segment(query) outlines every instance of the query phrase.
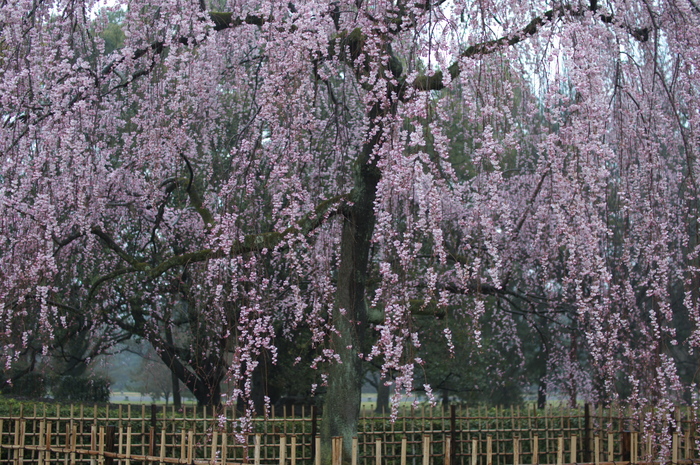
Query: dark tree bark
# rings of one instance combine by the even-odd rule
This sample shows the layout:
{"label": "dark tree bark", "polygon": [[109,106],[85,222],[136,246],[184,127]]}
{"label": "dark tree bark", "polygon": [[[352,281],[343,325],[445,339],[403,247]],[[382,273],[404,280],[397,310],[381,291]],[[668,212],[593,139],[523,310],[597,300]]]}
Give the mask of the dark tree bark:
{"label": "dark tree bark", "polygon": [[343,211],[343,225],[340,248],[340,261],[336,297],[332,318],[336,331],[332,338],[333,347],[343,363],[333,363],[329,370],[329,382],[324,404],[321,430],[322,444],[322,458],[325,464],[331,462],[331,438],[337,436],[343,437],[343,463],[350,463],[352,438],[356,436],[361,403],[361,391],[363,380],[362,362],[358,354],[362,351],[368,326],[366,302],[366,289],[371,241],[375,225],[374,203],[380,172],[371,156],[374,149],[381,141],[383,131],[372,122],[379,112],[378,104],[369,115],[372,123],[368,132],[375,135],[364,145],[357,161],[354,187],[351,194],[352,205]]}
{"label": "dark tree bark", "polygon": [[[182,404],[180,389],[180,382],[178,377],[174,370],[170,370],[173,395],[173,403],[174,407],[178,409],[181,408]],[[166,328],[165,333],[166,338],[166,342],[171,346],[173,345],[173,340],[172,331],[168,328]]]}
{"label": "dark tree bark", "polygon": [[375,412],[381,414],[389,411],[390,387],[385,385],[385,380],[380,379],[377,387],[377,399]]}

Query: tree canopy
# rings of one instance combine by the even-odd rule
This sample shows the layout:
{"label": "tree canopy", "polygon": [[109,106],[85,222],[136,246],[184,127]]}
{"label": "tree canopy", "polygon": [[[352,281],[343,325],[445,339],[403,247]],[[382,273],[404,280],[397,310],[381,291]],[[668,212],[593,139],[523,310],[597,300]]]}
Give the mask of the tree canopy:
{"label": "tree canopy", "polygon": [[350,436],[356,426],[364,362],[377,363],[398,394],[414,389],[414,374],[422,368],[420,318],[429,315],[441,321],[446,357],[453,353],[452,329],[470,332],[474,344],[480,344],[484,314],[492,320],[488,338],[517,352],[523,324],[541,343],[547,382],[575,387],[579,396],[607,402],[622,392],[637,405],[652,402],[662,407],[683,390],[678,367],[700,343],[697,155],[700,118],[700,8],[694,0],[525,1],[395,0],[234,1],[139,0],[104,2],[88,0],[20,0],[0,5],[0,284],[2,355],[8,367],[39,344],[47,354],[69,327],[89,332],[100,348],[130,336],[144,339],[202,403],[218,404],[224,379],[232,386],[229,398],[252,411],[259,362],[275,362],[280,341],[305,335],[294,362],[319,370],[319,389],[324,389],[324,434]]}

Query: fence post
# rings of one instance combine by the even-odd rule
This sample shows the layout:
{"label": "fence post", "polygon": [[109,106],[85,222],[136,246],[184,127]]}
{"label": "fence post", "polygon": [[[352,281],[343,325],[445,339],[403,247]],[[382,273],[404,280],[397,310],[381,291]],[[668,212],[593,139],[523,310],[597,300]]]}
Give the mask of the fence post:
{"label": "fence post", "polygon": [[315,465],[321,465],[321,438],[316,436],[314,439],[313,443],[315,447],[314,461]]}
{"label": "fence post", "polygon": [[[400,465],[406,465],[407,453],[407,438],[403,436],[401,443],[401,460]],[[354,462],[353,465],[357,465]]]}
{"label": "fence post", "polygon": [[153,402],[150,406],[150,417],[149,440],[149,445],[148,456],[152,457],[156,455],[156,445],[157,425],[156,421],[157,413],[156,406]]}
{"label": "fence post", "polygon": [[478,457],[478,441],[476,438],[472,438],[472,456],[471,465],[477,465]]}
{"label": "fence post", "polygon": [[430,436],[426,434],[424,434],[422,443],[423,447],[422,446],[423,459],[422,464],[425,465],[431,465],[429,464],[430,456]]}
{"label": "fence post", "polygon": [[533,437],[533,445],[532,452],[533,456],[532,459],[532,463],[535,465],[539,465],[539,444],[538,435],[535,434]]}
{"label": "fence post", "polygon": [[375,440],[375,464],[377,465],[381,465],[382,463],[382,442],[379,438]]}
{"label": "fence post", "polygon": [[679,454],[679,437],[677,432],[674,432],[672,436],[672,463],[673,465],[677,465],[678,464]]}
{"label": "fence post", "polygon": [[[51,445],[52,439],[52,423],[50,420],[47,424],[46,431],[46,443],[47,458],[50,458]],[[0,421],[0,433],[2,430],[2,421]]]}
{"label": "fence post", "polygon": [[573,434],[570,440],[570,462],[571,464],[575,464],[578,462],[577,457],[577,436]]}
{"label": "fence post", "polygon": [[101,465],[105,465],[105,430],[104,426],[100,426],[98,434],[98,463]]}
{"label": "fence post", "polygon": [[[105,443],[105,452],[111,454],[115,453],[115,425],[110,425],[106,427],[105,434],[106,434]],[[104,456],[104,465],[114,465],[114,457],[110,456]]]}
{"label": "fence post", "polygon": [[452,441],[451,440],[451,436],[447,436],[445,437],[444,458],[444,464],[447,465],[452,465],[451,446]]}
{"label": "fence post", "polygon": [[695,447],[694,445],[697,431],[696,430],[696,422],[690,422],[687,431],[687,439],[688,439],[686,447],[686,454],[687,454],[685,458],[690,460],[694,459],[695,451]]}
{"label": "fence post", "polygon": [[595,465],[599,465],[600,455],[600,437],[596,434],[594,437],[594,461]]}
{"label": "fence post", "polygon": [[212,440],[210,448],[210,457],[212,464],[216,463],[217,455],[218,437],[218,433],[215,429],[212,433]]}
{"label": "fence post", "polygon": [[487,457],[486,461],[486,465],[493,465],[492,454],[493,456],[492,443],[492,435],[487,435],[486,456]]}
{"label": "fence post", "polygon": [[332,465],[341,465],[342,461],[342,447],[343,447],[342,443],[343,439],[339,435],[332,438],[331,448],[332,458],[331,456],[332,462],[331,460]]}
{"label": "fence post", "polygon": [[[161,432],[161,438],[159,463],[160,465],[164,465],[166,442],[165,427]],[[225,454],[223,458],[223,463],[225,463]],[[224,443],[225,441],[225,435],[224,437]],[[225,445],[224,447],[224,452],[225,450]]]}
{"label": "fence post", "polygon": [[564,445],[564,440],[563,436],[559,436],[557,440],[558,445],[557,448],[557,465],[563,465]]}
{"label": "fence post", "polygon": [[351,461],[351,465],[357,465],[358,463],[358,438],[353,436],[352,440]]}
{"label": "fence post", "polygon": [[318,456],[320,453],[320,442],[315,440],[318,434],[317,427],[317,409],[315,405],[311,405],[311,416],[312,414],[311,423],[311,436],[312,440],[311,449],[311,456],[314,457]]}
{"label": "fence post", "polygon": [[[285,434],[280,436],[279,455],[279,465],[285,465],[286,457],[286,438]],[[213,462],[214,458],[212,458]]]}
{"label": "fence post", "polygon": [[591,462],[591,452],[590,447],[591,437],[590,404],[585,402],[584,409],[584,433],[582,449],[583,449],[583,462]]}
{"label": "fence post", "polygon": [[520,463],[520,443],[519,436],[518,438],[517,436],[513,438],[513,465],[519,465]]}
{"label": "fence post", "polygon": [[152,425],[149,429],[148,437],[149,441],[148,450],[148,456],[152,456],[151,457],[155,456],[156,452],[155,453],[156,447],[156,430]]}
{"label": "fence post", "polygon": [[[13,464],[18,465],[19,464],[20,452],[20,447],[21,424],[20,420],[15,420],[14,444],[14,454],[13,452],[14,457]],[[20,403],[20,408],[22,405]]]}
{"label": "fence post", "polygon": [[628,431],[624,431],[622,434],[621,448],[622,456],[622,461],[631,461],[631,433]]}
{"label": "fence post", "polygon": [[253,450],[253,463],[256,465],[260,465],[260,444],[262,441],[262,434],[259,433],[255,435],[255,447]]}
{"label": "fence post", "polygon": [[[130,465],[131,463],[131,457],[132,429],[131,425],[128,425],[126,431],[126,465]],[[184,432],[183,430],[183,434],[184,436]]]}
{"label": "fence post", "polygon": [[631,432],[630,437],[630,461],[633,465],[638,462],[638,432]]}
{"label": "fence post", "polygon": [[451,425],[451,438],[449,450],[451,458],[456,457],[457,434],[456,421],[456,407],[454,404],[450,406],[451,410],[450,427]]}
{"label": "fence post", "polygon": [[76,464],[76,457],[77,435],[77,425],[74,424],[71,429],[70,440],[70,461],[71,465]]}
{"label": "fence post", "polygon": [[[296,465],[296,458],[297,440],[296,435],[293,435],[291,439],[291,448],[290,461],[291,465]],[[225,464],[225,460],[221,462]]]}
{"label": "fence post", "polygon": [[614,450],[613,435],[612,433],[608,433],[607,438],[608,436],[607,450],[608,448],[608,462],[613,462],[614,460]]}
{"label": "fence post", "polygon": [[[97,442],[98,442],[97,433],[97,425],[93,424],[90,428],[90,452],[94,452],[98,451]],[[95,455],[91,455],[89,460],[91,465],[95,465],[96,462]],[[82,419],[82,414],[81,417]]]}
{"label": "fence post", "polygon": [[[38,461],[38,465],[44,465],[44,460],[46,452],[45,453],[46,445],[45,440],[45,436],[46,420],[44,419],[40,422],[39,435],[39,444]],[[1,443],[1,437],[0,439],[0,445]]]}

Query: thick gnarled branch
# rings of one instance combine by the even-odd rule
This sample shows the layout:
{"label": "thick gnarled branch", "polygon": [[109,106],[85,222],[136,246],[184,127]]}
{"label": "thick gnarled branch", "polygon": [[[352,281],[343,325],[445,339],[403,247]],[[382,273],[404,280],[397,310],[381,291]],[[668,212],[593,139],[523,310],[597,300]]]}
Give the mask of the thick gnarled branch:
{"label": "thick gnarled branch", "polygon": [[[561,17],[566,13],[573,17],[582,17],[586,10],[575,11],[569,6],[565,6],[557,10],[549,10],[540,16],[534,18],[517,33],[472,45],[467,48],[460,54],[460,58],[471,58],[488,55],[506,47],[515,45],[534,35],[545,25],[557,17]],[[442,71],[438,71],[431,75],[423,75],[416,78],[413,83],[413,87],[419,90],[440,90],[444,88]],[[649,28],[633,28],[625,25],[625,28],[636,41],[645,42],[649,39]],[[458,62],[454,62],[447,70],[452,80],[456,79],[461,71]],[[599,15],[598,18],[605,24],[615,24],[615,18],[611,15]]]}
{"label": "thick gnarled branch", "polygon": [[227,250],[221,249],[217,250],[205,249],[173,256],[154,266],[140,261],[126,253],[112,238],[97,227],[92,230],[109,248],[131,266],[119,268],[94,280],[89,291],[88,300],[92,299],[103,284],[122,275],[140,272],[144,272],[148,279],[154,279],[174,268],[218,258],[262,251],[264,249],[273,249],[286,238],[294,234],[307,234],[320,226],[329,218],[338,212],[338,207],[346,197],[346,195],[339,195],[322,202],[309,214],[298,220],[296,225],[279,232],[271,232],[247,235],[242,241],[237,241]]}

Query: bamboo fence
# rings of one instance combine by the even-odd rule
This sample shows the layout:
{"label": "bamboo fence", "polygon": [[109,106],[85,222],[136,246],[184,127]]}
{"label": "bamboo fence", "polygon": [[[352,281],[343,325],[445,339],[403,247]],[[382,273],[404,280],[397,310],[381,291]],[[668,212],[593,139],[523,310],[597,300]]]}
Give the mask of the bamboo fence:
{"label": "bamboo fence", "polygon": [[[688,414],[678,410],[668,423],[660,425],[668,434],[668,444],[661,443],[651,434],[647,434],[639,427],[645,424],[644,412],[635,420],[621,410],[550,408],[543,412],[532,409],[468,409],[455,406],[448,410],[426,408],[404,409],[393,424],[387,417],[364,412],[357,435],[351,444],[353,465],[397,464],[426,465],[500,465],[569,464],[582,463],[615,465],[650,463],[664,457],[663,461],[678,464],[694,462],[695,454],[695,424]],[[236,421],[233,411],[224,409],[214,415],[193,407],[178,413],[166,408],[119,406],[100,408],[53,406],[34,407],[32,412],[22,408],[0,419],[0,462],[21,465],[79,464],[83,465],[194,464],[319,464],[321,459],[318,426],[323,419],[315,414],[295,416],[293,411],[271,411],[267,418],[254,420],[250,434],[235,434]],[[332,453],[333,463],[339,463],[342,438],[333,438]]]}

